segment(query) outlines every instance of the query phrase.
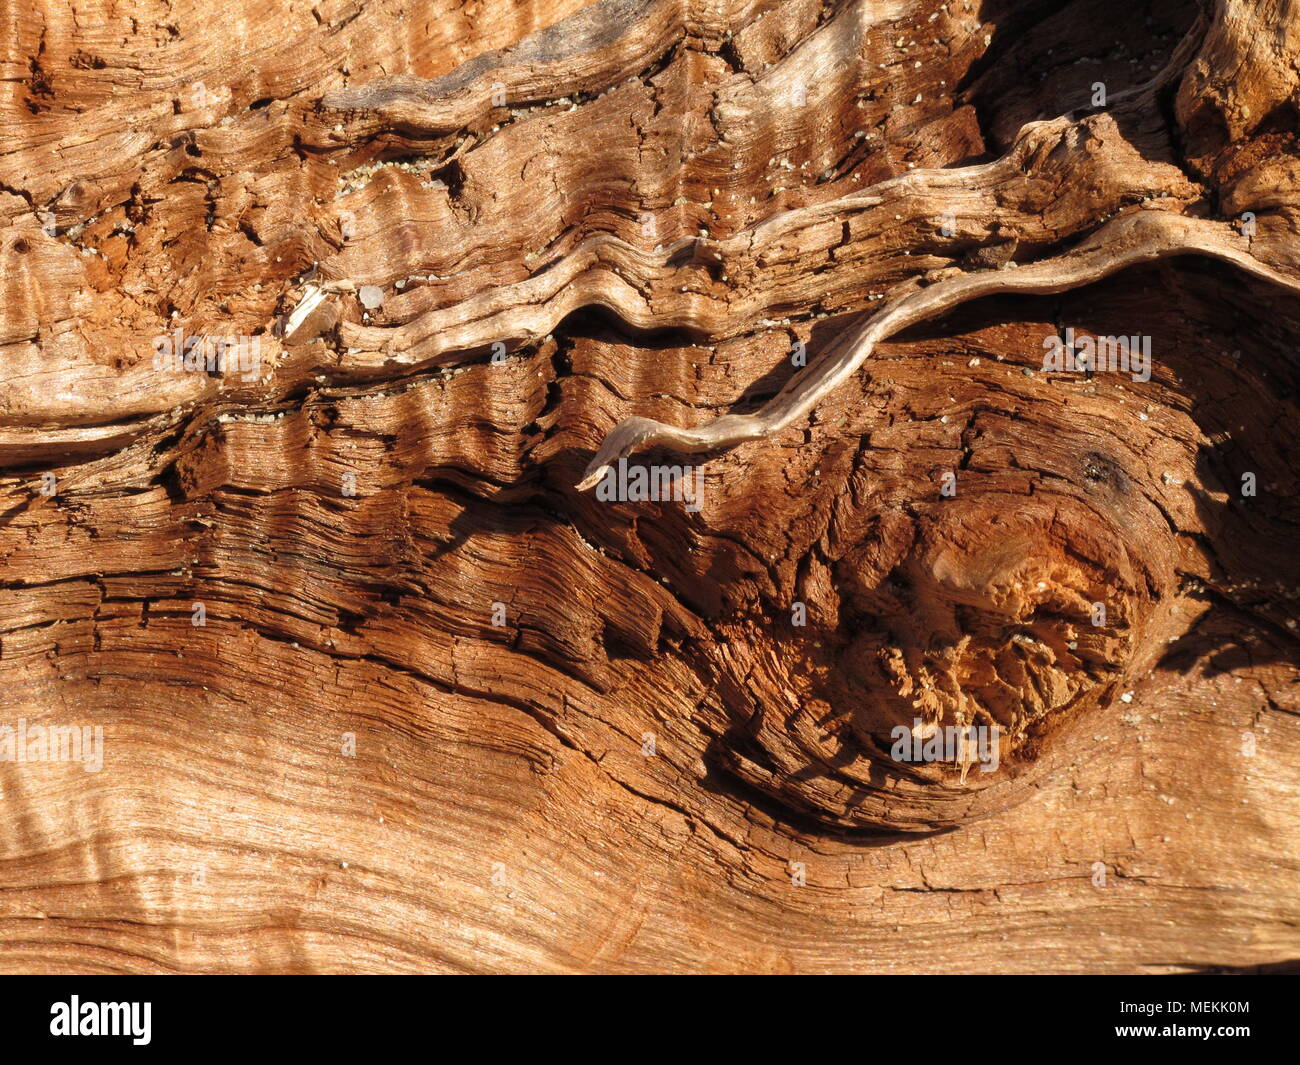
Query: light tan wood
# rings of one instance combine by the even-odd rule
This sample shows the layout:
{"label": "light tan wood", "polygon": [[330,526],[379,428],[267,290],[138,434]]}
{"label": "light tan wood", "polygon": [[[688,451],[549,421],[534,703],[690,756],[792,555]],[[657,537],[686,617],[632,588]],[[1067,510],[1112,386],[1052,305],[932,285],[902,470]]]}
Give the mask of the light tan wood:
{"label": "light tan wood", "polygon": [[[1297,386],[1300,268],[1295,15],[1289,0],[1154,3],[891,0],[598,0],[374,2],[68,5],[22,0],[0,57],[0,721],[0,972],[1171,972],[1285,967],[1300,956]],[[954,760],[908,766],[890,754],[893,728],[998,726],[998,768]],[[1047,371],[1047,344],[1069,335],[1149,337],[1151,373]],[[600,470],[679,466],[699,498],[607,501]],[[186,336],[232,339],[224,373],[173,365]],[[77,760],[50,760],[46,729],[73,726],[83,746]]]}

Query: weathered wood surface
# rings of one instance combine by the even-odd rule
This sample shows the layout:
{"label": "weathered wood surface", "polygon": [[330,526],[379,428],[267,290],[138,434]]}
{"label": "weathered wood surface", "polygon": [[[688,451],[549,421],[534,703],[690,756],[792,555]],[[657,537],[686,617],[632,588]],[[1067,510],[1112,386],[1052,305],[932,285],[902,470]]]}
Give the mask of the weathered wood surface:
{"label": "weathered wood surface", "polygon": [[[6,12],[0,111],[0,727],[102,727],[104,764],[0,760],[0,971],[431,971],[1155,972],[1284,966],[1300,957],[1298,338],[1300,329],[1300,167],[1296,139],[1300,16],[1288,0],[1014,2],[1010,0],[534,0],[282,4],[22,3]],[[662,445],[633,461],[704,465],[701,501],[607,502],[578,481],[649,437]],[[892,761],[890,729],[918,718],[1002,729],[998,770]],[[1065,331],[1152,338],[1151,377],[1044,372],[1044,340]],[[176,336],[240,337],[252,361],[226,373],[176,370],[154,357]]]}

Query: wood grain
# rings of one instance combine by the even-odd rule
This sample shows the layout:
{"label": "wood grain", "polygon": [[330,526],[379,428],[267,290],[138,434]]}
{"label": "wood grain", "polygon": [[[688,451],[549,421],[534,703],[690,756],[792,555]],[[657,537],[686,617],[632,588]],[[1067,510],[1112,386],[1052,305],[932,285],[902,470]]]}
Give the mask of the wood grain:
{"label": "wood grain", "polygon": [[[1174,972],[1284,968],[1300,957],[1298,444],[1300,213],[1294,15],[1287,0],[948,0],[371,0],[291,5],[20,2],[0,61],[0,757],[0,971],[20,973],[401,972]],[[919,721],[1000,729],[998,769],[895,759],[891,730]],[[1073,335],[1149,337],[1151,377],[1045,370],[1045,342]],[[685,468],[700,498],[608,501],[582,475],[622,455],[637,469]],[[163,356],[202,336],[232,339],[231,366],[184,369]],[[81,757],[53,759],[41,730],[73,726]],[[784,406],[797,412],[735,437],[705,435]]]}

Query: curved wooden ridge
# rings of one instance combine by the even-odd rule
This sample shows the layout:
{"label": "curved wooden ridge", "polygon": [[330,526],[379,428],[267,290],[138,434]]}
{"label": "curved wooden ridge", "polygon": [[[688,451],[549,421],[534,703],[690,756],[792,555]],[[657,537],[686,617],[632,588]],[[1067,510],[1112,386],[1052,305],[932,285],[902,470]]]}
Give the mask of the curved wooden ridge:
{"label": "curved wooden ridge", "polygon": [[1165,971],[1272,966],[1300,957],[1300,854],[1295,773],[1300,753],[1297,338],[1300,333],[1300,23],[1289,0],[514,0],[371,0],[91,5],[22,1],[0,53],[0,514],[0,971]]}

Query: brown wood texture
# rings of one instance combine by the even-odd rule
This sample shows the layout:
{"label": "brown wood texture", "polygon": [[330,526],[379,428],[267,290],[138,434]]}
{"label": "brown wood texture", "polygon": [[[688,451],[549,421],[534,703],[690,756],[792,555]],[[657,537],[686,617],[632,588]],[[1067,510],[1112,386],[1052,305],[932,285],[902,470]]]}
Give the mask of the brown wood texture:
{"label": "brown wood texture", "polygon": [[[1300,958],[1300,474],[1300,146],[1300,6],[1291,0],[240,0],[225,4],[16,0],[0,21],[0,972],[1171,972],[1291,968]],[[915,726],[997,729],[1000,762],[899,760],[891,738]],[[1048,366],[1052,337],[1148,340],[1150,373]],[[609,499],[601,473],[676,469],[685,498]]]}

